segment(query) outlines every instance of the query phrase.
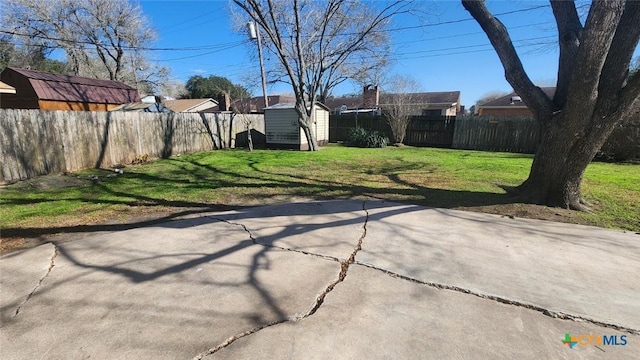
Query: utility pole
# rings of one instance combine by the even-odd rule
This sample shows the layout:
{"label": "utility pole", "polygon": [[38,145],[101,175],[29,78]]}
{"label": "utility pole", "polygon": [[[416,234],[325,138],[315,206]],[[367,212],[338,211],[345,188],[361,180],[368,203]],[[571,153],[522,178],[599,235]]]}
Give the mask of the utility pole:
{"label": "utility pole", "polygon": [[269,106],[268,102],[268,98],[266,86],[266,81],[264,69],[260,32],[254,21],[247,23],[248,28],[249,36],[251,40],[257,40],[257,44],[261,74],[264,102],[266,108]]}

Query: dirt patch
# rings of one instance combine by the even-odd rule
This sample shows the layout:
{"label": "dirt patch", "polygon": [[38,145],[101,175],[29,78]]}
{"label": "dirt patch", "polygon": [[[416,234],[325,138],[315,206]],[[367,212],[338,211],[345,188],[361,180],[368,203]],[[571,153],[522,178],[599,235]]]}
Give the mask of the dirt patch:
{"label": "dirt patch", "polygon": [[47,176],[42,176],[6,185],[12,187],[19,189],[33,189],[42,190],[55,189],[91,185],[94,181],[88,177],[83,177],[63,175],[49,175]]}
{"label": "dirt patch", "polygon": [[[127,230],[201,214],[208,212],[225,211],[247,207],[316,200],[328,200],[317,196],[312,198],[286,195],[256,196],[230,193],[223,204],[213,204],[197,208],[162,206],[125,206],[91,216],[70,217],[56,224],[43,224],[33,228],[8,229],[0,230],[0,254],[12,251],[36,246],[50,242],[57,243],[81,239],[93,234]],[[515,203],[484,205],[456,206],[455,201],[450,202],[436,203],[424,203],[420,205],[441,207],[500,215],[515,218],[526,218],[578,224],[589,225],[587,221],[576,212],[569,210],[529,204]],[[120,175],[112,170],[96,170],[94,174],[72,175],[53,175],[43,176],[8,185],[20,189],[56,189],[87,186],[108,180]],[[392,201],[412,203],[412,200],[388,199]],[[364,199],[370,196],[355,196]],[[382,193],[380,198],[387,198]]]}
{"label": "dirt patch", "polygon": [[590,224],[576,212],[571,210],[559,208],[553,208],[541,205],[526,204],[520,203],[502,204],[486,206],[462,207],[455,208],[455,209],[500,215],[512,218],[524,218],[559,222],[586,225]]}
{"label": "dirt patch", "polygon": [[[54,226],[48,227],[20,229],[16,231],[9,231],[0,229],[0,255],[19,250],[33,247],[48,243],[60,243],[82,239],[92,235],[108,233],[127,230],[200,215],[211,212],[229,211],[238,209],[282,203],[312,201],[313,199],[294,196],[275,196],[268,199],[254,199],[232,198],[227,199],[227,204],[212,204],[206,208],[152,207],[128,207],[124,213],[104,215],[109,220],[101,219],[94,219],[94,221],[80,221],[76,218],[70,218],[63,223],[58,223]],[[48,180],[35,186],[47,186],[52,184],[52,180]]]}
{"label": "dirt patch", "polygon": [[27,190],[43,190],[60,189],[74,187],[79,187],[92,185],[121,175],[120,168],[114,169],[106,169],[96,170],[95,174],[88,175],[66,174],[47,175],[7,184],[3,184],[2,187],[8,187]]}

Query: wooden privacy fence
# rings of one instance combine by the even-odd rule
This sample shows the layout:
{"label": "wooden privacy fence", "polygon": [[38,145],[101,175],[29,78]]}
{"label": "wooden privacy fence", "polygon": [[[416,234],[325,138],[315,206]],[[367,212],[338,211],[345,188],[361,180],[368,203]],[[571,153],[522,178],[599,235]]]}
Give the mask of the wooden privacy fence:
{"label": "wooden privacy fence", "polygon": [[404,142],[408,145],[420,146],[441,147],[448,148],[452,147],[456,119],[455,117],[435,116],[416,116],[411,118],[411,122],[409,124]]}
{"label": "wooden privacy fence", "polygon": [[360,127],[369,130],[382,132],[388,137],[390,137],[391,130],[385,119],[380,116],[373,116],[372,113],[364,113],[360,114],[350,113],[352,114],[334,115],[330,115],[329,120],[329,143],[347,142],[349,130],[353,128]]}
{"label": "wooden privacy fence", "polygon": [[[451,147],[455,125],[455,117],[433,116],[412,116],[406,132],[404,143],[409,145],[418,146]],[[340,142],[347,141],[349,130],[356,127],[360,127],[368,130],[379,131],[391,139],[391,130],[384,116],[374,116],[370,113],[356,114],[330,115],[329,142]]]}
{"label": "wooden privacy fence", "polygon": [[525,153],[534,153],[539,140],[540,132],[538,123],[532,117],[502,117],[480,116],[459,116],[456,120],[452,147],[459,149],[479,150],[484,151],[495,151]]}
{"label": "wooden privacy fence", "polygon": [[[138,157],[146,155],[150,158],[166,157],[177,154],[184,154],[240,146],[246,141],[246,121],[241,120],[239,115],[223,114],[183,113],[94,112],[20,110],[0,109],[0,182],[21,180],[44,174],[68,172],[94,167],[108,167],[119,164],[129,164]],[[243,119],[251,120],[253,129],[260,134],[264,134],[264,115],[243,115]],[[254,144],[264,141],[264,136],[256,138],[256,132],[252,132]]]}

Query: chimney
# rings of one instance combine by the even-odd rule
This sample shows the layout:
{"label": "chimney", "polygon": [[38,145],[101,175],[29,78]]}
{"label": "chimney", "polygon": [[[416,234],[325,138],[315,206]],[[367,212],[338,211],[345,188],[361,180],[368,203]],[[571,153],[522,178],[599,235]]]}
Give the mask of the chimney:
{"label": "chimney", "polygon": [[228,93],[224,92],[218,97],[218,106],[220,111],[230,111],[230,97]]}
{"label": "chimney", "polygon": [[379,89],[377,85],[370,84],[364,87],[363,92],[363,108],[376,108],[379,104]]}

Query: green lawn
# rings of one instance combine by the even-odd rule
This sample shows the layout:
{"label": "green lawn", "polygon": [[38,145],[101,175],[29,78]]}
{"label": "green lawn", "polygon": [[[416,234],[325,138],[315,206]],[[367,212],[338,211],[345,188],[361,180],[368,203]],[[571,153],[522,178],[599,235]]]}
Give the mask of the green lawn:
{"label": "green lawn", "polygon": [[[331,145],[318,152],[259,150],[251,152],[240,150],[226,150],[175,157],[146,164],[126,167],[122,176],[106,170],[89,170],[66,176],[51,176],[30,180],[0,189],[0,226],[6,234],[15,236],[26,229],[63,227],[125,220],[129,217],[147,213],[202,210],[272,203],[300,197],[318,199],[351,198],[378,198],[430,206],[465,209],[540,218],[536,213],[565,211],[561,220],[636,231],[640,231],[640,165],[593,163],[587,170],[583,186],[583,195],[595,208],[594,213],[578,213],[555,209],[534,210],[534,205],[514,204],[497,184],[516,185],[526,178],[532,159],[530,155],[425,148],[391,147],[380,149],[360,149]],[[60,183],[74,186],[58,187]]]}

